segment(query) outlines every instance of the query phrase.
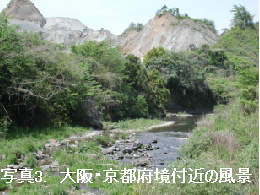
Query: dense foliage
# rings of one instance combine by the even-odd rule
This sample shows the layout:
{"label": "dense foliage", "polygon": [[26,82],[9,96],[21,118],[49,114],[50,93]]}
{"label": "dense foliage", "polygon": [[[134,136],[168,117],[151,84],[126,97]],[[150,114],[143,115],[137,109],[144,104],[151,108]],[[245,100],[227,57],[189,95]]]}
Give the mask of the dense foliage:
{"label": "dense foliage", "polygon": [[60,45],[51,44],[43,41],[36,35],[24,33],[25,34],[18,34],[14,27],[8,25],[6,16],[1,15],[0,20],[0,38],[1,42],[0,47],[0,68],[1,72],[0,79],[0,110],[2,121],[4,118],[6,122],[1,124],[11,123],[14,125],[30,127],[36,125],[52,125],[59,126],[63,124],[73,124],[73,118],[86,117],[84,112],[74,114],[81,107],[81,103],[88,95],[92,94],[98,87],[91,76],[88,72],[85,66],[85,61],[74,56],[70,56],[62,52]]}
{"label": "dense foliage", "polygon": [[204,68],[211,59],[208,55],[203,57],[199,56],[196,52],[180,53],[169,52],[162,47],[154,48],[148,52],[144,58],[144,63],[148,69],[154,69],[158,70],[161,74],[167,81],[166,87],[170,90],[171,94],[171,98],[169,104],[169,109],[190,109],[211,108],[215,102],[211,91],[208,87],[206,82],[206,78],[204,74]]}
{"label": "dense foliage", "polygon": [[253,29],[255,29],[255,26],[253,20],[253,15],[252,15],[246,10],[245,6],[239,5],[234,5],[233,10],[232,8],[231,12],[234,12],[234,17],[232,21],[234,26],[238,26],[243,29],[249,27]]}
{"label": "dense foliage", "polygon": [[99,123],[100,119],[117,121],[126,118],[147,117],[154,115],[158,116],[164,114],[165,109],[164,107],[169,97],[169,92],[165,87],[165,81],[161,77],[158,71],[144,68],[137,57],[131,55],[126,57],[121,53],[119,47],[114,47],[111,41],[96,42],[92,41],[86,42],[79,46],[72,46],[71,53],[63,52],[64,47],[44,41],[36,34],[25,33],[19,34],[14,26],[9,26],[5,16],[1,14],[0,21],[0,103],[0,118],[1,132],[3,133],[7,131],[9,125],[25,127],[46,126],[79,125],[101,127]]}
{"label": "dense foliage", "polygon": [[[165,82],[161,77],[157,71],[153,70],[150,71],[143,67],[140,61],[140,59],[132,55],[129,55],[125,58],[121,55],[118,47],[112,47],[106,42],[87,42],[79,46],[73,46],[71,51],[80,56],[92,58],[97,62],[98,66],[94,69],[92,73],[97,81],[102,85],[101,89],[104,93],[97,94],[95,98],[99,108],[102,112],[104,119],[115,121],[125,118],[146,117],[150,115],[160,115],[164,114],[164,106],[168,100],[169,96],[169,91],[164,87]],[[102,51],[102,47],[105,47],[104,53],[100,56],[92,57],[94,51]],[[108,59],[104,59],[102,59],[108,55]],[[106,98],[104,99],[104,94]]]}

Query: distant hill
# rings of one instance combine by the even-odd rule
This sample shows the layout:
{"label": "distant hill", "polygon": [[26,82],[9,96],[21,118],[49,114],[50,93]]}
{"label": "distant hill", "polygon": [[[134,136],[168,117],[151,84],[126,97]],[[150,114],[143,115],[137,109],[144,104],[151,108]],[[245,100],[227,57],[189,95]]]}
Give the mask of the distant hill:
{"label": "distant hill", "polygon": [[157,15],[152,19],[140,30],[128,30],[124,34],[119,36],[111,34],[110,31],[102,29],[100,30],[93,30],[89,28],[76,19],[56,17],[58,18],[49,18],[45,19],[37,8],[28,0],[11,0],[6,9],[3,10],[8,16],[14,18],[10,20],[10,24],[15,24],[20,26],[22,30],[31,31],[41,33],[46,40],[56,43],[62,43],[69,48],[73,44],[78,45],[86,41],[102,41],[108,39],[114,39],[117,45],[121,46],[123,52],[127,54],[133,54],[139,57],[143,57],[146,53],[154,47],[162,46],[168,50],[178,52],[183,51],[187,51],[192,44],[197,47],[202,44],[214,45],[218,41],[218,36],[211,30],[207,26],[202,24],[198,24],[194,21],[190,19],[179,19],[169,13],[160,16]]}
{"label": "distant hill", "polygon": [[32,22],[42,27],[46,24],[46,20],[45,19],[40,12],[35,6],[33,3],[28,0],[11,0],[10,2],[4,10],[3,10],[6,14],[8,16],[15,19],[23,20]]}
{"label": "distant hill", "polygon": [[126,35],[122,35],[118,37],[118,42],[121,46],[123,51],[127,53],[132,53],[139,57],[143,56],[150,50],[154,47],[162,46],[166,49],[172,51],[180,52],[181,51],[186,51],[189,49],[189,45],[193,44],[198,47],[200,45],[204,43],[211,45],[215,44],[218,40],[218,36],[211,30],[207,26],[195,23],[193,20],[187,19],[179,19],[169,13],[161,16],[157,15],[146,24],[141,31],[133,30],[126,31]]}

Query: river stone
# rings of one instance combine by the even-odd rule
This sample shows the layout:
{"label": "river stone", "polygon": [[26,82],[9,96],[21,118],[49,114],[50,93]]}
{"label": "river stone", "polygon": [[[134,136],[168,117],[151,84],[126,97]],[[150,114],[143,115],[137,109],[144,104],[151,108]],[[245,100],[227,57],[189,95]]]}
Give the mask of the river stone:
{"label": "river stone", "polygon": [[45,146],[46,150],[48,148],[53,147],[53,144],[49,143],[46,143]]}
{"label": "river stone", "polygon": [[132,159],[134,157],[132,155],[128,154],[127,155],[126,153],[125,158]]}
{"label": "river stone", "polygon": [[102,150],[102,154],[108,155],[109,154],[114,154],[114,150],[110,148],[107,149],[101,148]]}
{"label": "river stone", "polygon": [[154,157],[154,154],[150,153],[148,153],[146,154],[148,158],[150,158]]}
{"label": "river stone", "polygon": [[43,166],[39,166],[41,167],[41,171],[44,172],[46,172],[50,170],[51,166],[49,165],[45,165]]}
{"label": "river stone", "polygon": [[54,161],[53,163],[52,161],[51,167],[54,168],[59,166],[59,165],[58,161]]}
{"label": "river stone", "polygon": [[149,165],[148,164],[147,160],[143,160],[136,163],[138,164],[135,165],[139,166],[143,166],[142,167]]}
{"label": "river stone", "polygon": [[116,151],[116,150],[115,146],[113,146],[109,148],[110,150],[115,151]]}
{"label": "river stone", "polygon": [[72,148],[76,148],[79,147],[75,144],[69,144],[68,146]]}
{"label": "river stone", "polygon": [[153,150],[151,143],[147,143],[149,144],[145,145],[144,149],[149,150]]}
{"label": "river stone", "polygon": [[40,153],[42,154],[37,153],[35,154],[34,154],[36,159],[38,160],[45,159],[46,158],[46,154]]}
{"label": "river stone", "polygon": [[78,132],[77,137],[82,137],[83,136],[80,132],[79,134]]}
{"label": "river stone", "polygon": [[130,154],[134,151],[133,150],[129,148],[126,148],[122,150],[122,153],[126,153],[125,154],[127,153]]}
{"label": "river stone", "polygon": [[68,144],[70,140],[66,139],[67,140],[62,140],[61,143],[61,145],[67,145]]}
{"label": "river stone", "polygon": [[18,165],[8,165],[7,168],[19,170],[24,168],[24,167],[22,163]]}
{"label": "river stone", "polygon": [[133,150],[137,150],[142,148],[143,145],[140,141],[136,140],[138,141],[134,142],[132,146]]}
{"label": "river stone", "polygon": [[157,143],[158,143],[158,142],[157,138],[153,138],[152,141],[152,143],[155,143],[153,144]]}
{"label": "river stone", "polygon": [[123,160],[124,158],[124,156],[122,155],[118,155],[120,156],[116,156],[115,160]]}

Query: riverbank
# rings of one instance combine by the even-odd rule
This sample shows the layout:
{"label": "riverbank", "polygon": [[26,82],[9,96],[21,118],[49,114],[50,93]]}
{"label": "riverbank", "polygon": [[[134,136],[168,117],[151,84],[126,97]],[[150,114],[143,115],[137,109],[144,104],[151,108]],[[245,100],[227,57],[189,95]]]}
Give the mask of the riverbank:
{"label": "riverbank", "polygon": [[[155,182],[143,185],[136,184],[136,194],[156,194],[159,192],[162,194],[172,194],[173,190],[175,194],[259,194],[259,115],[258,111],[247,114],[243,114],[240,102],[237,100],[225,106],[221,105],[215,107],[214,115],[207,115],[197,122],[198,127],[194,129],[192,135],[181,150],[182,158],[172,163],[168,168],[172,172],[174,167],[179,171],[186,169],[185,179],[183,177],[176,179],[176,183],[163,183]],[[221,174],[221,169],[225,171],[224,167],[231,172],[226,181]],[[248,179],[243,183],[241,179],[242,170],[247,171]],[[215,171],[210,183],[208,177],[211,170]],[[195,170],[202,176],[196,176]],[[234,182],[228,182],[232,180]]]}
{"label": "riverbank", "polygon": [[[96,173],[116,166],[122,170],[133,166],[122,164],[110,159],[103,155],[100,145],[109,145],[119,139],[128,139],[128,135],[135,131],[143,130],[164,125],[169,125],[169,122],[159,120],[141,119],[124,121],[119,123],[124,130],[120,130],[94,131],[89,128],[71,127],[67,127],[51,129],[35,129],[22,134],[18,129],[13,131],[6,135],[6,138],[1,140],[0,157],[0,165],[3,169],[7,167],[21,169],[26,167],[31,168],[34,170],[44,170],[44,175],[42,179],[46,183],[28,184],[20,185],[16,182],[14,182],[10,185],[6,184],[6,180],[0,180],[0,192],[7,191],[11,193],[15,193],[32,194],[37,192],[37,194],[44,194],[48,193],[55,194],[65,193],[72,190],[82,190],[87,188],[73,183],[65,182],[64,184],[60,184],[61,177],[56,170],[55,175],[51,170],[59,168],[58,172],[65,171],[67,166],[71,170],[77,171],[78,168],[88,168],[93,169]],[[105,178],[104,176],[92,184],[88,185],[88,187],[102,189],[109,191],[121,192],[125,191],[125,184],[114,186],[102,182]],[[139,129],[126,130],[127,127],[134,127]],[[0,172],[0,177],[3,178],[4,174]]]}

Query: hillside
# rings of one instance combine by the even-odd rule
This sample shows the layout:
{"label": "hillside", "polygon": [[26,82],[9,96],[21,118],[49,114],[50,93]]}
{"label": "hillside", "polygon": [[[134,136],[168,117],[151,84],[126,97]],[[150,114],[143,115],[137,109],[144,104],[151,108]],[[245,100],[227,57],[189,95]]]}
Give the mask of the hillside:
{"label": "hillside", "polygon": [[[205,43],[209,45],[214,45],[218,39],[217,35],[205,25],[195,23],[194,20],[188,19],[180,19],[168,13],[159,17],[157,14],[156,16],[147,23],[141,31],[127,31],[127,33],[119,36],[115,35],[104,29],[98,30],[89,29],[88,27],[76,19],[57,17],[45,19],[35,5],[28,0],[12,0],[4,10],[7,16],[11,17],[10,23],[17,25],[23,30],[35,32],[42,34],[45,40],[55,43],[63,43],[68,49],[72,45],[78,45],[86,41],[92,41],[115,40],[115,44],[121,46],[122,51],[128,54],[133,54],[139,57],[143,57],[146,53],[154,47],[162,46],[168,50],[177,52],[182,51],[187,51],[189,45],[193,44],[197,47]],[[37,27],[33,24],[40,25]]]}
{"label": "hillside", "polygon": [[11,1],[7,6],[7,8],[3,10],[6,14],[8,17],[21,20],[30,21],[42,27],[46,24],[46,20],[45,19],[40,12],[35,6],[35,5],[28,0],[11,0]]}
{"label": "hillside", "polygon": [[166,14],[161,16],[157,15],[146,24],[141,31],[131,30],[126,32],[126,35],[119,36],[118,41],[119,45],[121,45],[123,51],[127,53],[131,53],[139,57],[143,56],[150,50],[154,47],[162,46],[166,49],[170,51],[180,52],[181,51],[188,51],[189,45],[193,44],[198,47],[204,43],[209,45],[213,45],[218,41],[218,36],[207,27],[203,25],[195,23],[193,20],[187,19],[179,19],[169,13]]}

